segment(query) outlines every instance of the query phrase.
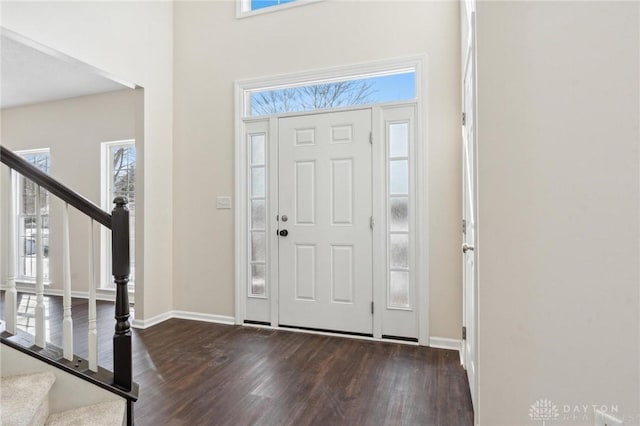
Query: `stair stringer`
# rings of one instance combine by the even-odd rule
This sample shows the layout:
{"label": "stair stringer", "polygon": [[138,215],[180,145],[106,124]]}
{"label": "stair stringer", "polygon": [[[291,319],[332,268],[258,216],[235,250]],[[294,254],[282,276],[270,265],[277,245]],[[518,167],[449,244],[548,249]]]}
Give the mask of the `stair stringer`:
{"label": "stair stringer", "polygon": [[112,393],[62,370],[23,353],[4,344],[0,344],[0,376],[4,377],[50,371],[57,377],[49,393],[49,413],[56,413],[102,402],[119,400],[127,402],[126,400]]}

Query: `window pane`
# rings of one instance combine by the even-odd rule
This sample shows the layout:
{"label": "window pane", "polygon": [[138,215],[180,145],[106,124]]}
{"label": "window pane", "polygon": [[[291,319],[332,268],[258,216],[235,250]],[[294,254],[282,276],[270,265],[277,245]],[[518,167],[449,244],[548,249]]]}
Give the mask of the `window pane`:
{"label": "window pane", "polygon": [[265,286],[266,266],[263,264],[251,264],[251,295],[265,296]]}
{"label": "window pane", "polygon": [[408,123],[396,123],[389,126],[389,140],[390,157],[408,157]]}
{"label": "window pane", "polygon": [[396,194],[403,195],[408,194],[409,179],[408,170],[408,160],[395,160],[390,162],[390,194]]}
{"label": "window pane", "polygon": [[250,8],[249,10],[253,11],[283,4],[290,3],[297,0],[250,0]]}
{"label": "window pane", "polygon": [[407,234],[391,234],[390,237],[390,268],[409,268],[409,242]]}
{"label": "window pane", "polygon": [[256,116],[290,112],[310,111],[324,109],[387,102],[415,99],[415,71],[408,71],[395,74],[323,83],[306,86],[271,90],[250,92],[250,116]]}
{"label": "window pane", "polygon": [[261,231],[256,232],[251,232],[251,261],[265,261],[266,244],[265,237],[265,233]]}
{"label": "window pane", "polygon": [[390,274],[389,302],[391,307],[408,308],[410,307],[409,300],[409,272],[403,271],[391,271]]}
{"label": "window pane", "polygon": [[251,135],[251,165],[263,165],[265,162],[265,135]]}
{"label": "window pane", "polygon": [[265,167],[255,167],[251,169],[251,196],[265,196]]}
{"label": "window pane", "polygon": [[408,231],[408,197],[391,197],[390,200],[390,231]]}
{"label": "window pane", "polygon": [[[18,247],[17,258],[18,276],[29,279],[36,279],[37,252],[36,241],[37,230],[36,221],[36,203],[37,185],[22,176],[18,176],[18,186],[17,203],[19,208],[18,227],[16,231]],[[49,193],[41,187],[39,201],[42,224],[41,228],[43,263],[43,276],[45,281],[49,281]],[[48,175],[50,171],[49,151],[29,152],[20,154],[24,159]]]}
{"label": "window pane", "polygon": [[[136,153],[135,142],[127,142],[117,143],[107,143],[108,154],[107,165],[110,168],[106,177],[109,181],[103,183],[108,191],[105,209],[110,210],[113,208],[113,200],[118,196],[126,197],[128,201],[130,224],[130,277],[129,286],[133,287],[135,279],[135,235],[136,183]],[[105,281],[111,286],[113,278],[109,275]],[[107,265],[106,270],[110,270],[111,265]]]}
{"label": "window pane", "polygon": [[265,229],[265,200],[252,200],[251,205],[251,229]]}

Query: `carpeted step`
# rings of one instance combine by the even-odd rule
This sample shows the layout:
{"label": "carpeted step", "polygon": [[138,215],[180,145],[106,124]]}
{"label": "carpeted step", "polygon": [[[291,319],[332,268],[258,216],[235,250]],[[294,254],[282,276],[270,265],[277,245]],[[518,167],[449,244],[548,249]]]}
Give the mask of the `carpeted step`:
{"label": "carpeted step", "polygon": [[49,413],[49,403],[48,394],[50,389],[55,381],[55,375],[49,371],[41,373],[4,377],[0,378],[0,424],[3,426],[28,426],[44,425]]}
{"label": "carpeted step", "polygon": [[97,426],[122,426],[126,417],[126,402],[122,400],[109,401],[53,414],[50,415],[45,424],[48,426],[84,426],[88,425]]}

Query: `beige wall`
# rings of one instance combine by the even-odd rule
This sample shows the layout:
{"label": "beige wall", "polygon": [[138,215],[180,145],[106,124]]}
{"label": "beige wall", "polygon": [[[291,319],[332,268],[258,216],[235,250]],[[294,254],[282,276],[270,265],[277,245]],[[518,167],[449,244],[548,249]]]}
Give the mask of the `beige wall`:
{"label": "beige wall", "polygon": [[234,218],[232,210],[215,210],[215,196],[233,195],[234,109],[233,84],[235,80],[274,75],[418,54],[428,54],[428,116],[422,117],[426,121],[429,145],[429,187],[431,316],[430,323],[432,336],[459,338],[461,323],[460,221],[459,60],[459,11],[457,2],[339,2],[325,1],[241,20],[235,19],[235,3],[231,1],[175,2],[174,16],[175,20],[174,245],[174,309],[224,315],[234,315]]}
{"label": "beige wall", "polygon": [[529,420],[529,405],[546,397],[558,406],[561,418],[552,424],[594,425],[593,417],[564,420],[564,405],[616,405],[626,424],[640,424],[639,317],[639,138],[639,2],[479,2],[477,15],[478,65],[479,287],[479,422],[483,425],[541,424]]}
{"label": "beige wall", "polygon": [[[135,139],[135,90],[124,90],[116,92],[70,99],[2,110],[0,118],[2,122],[1,135],[3,145],[14,151],[43,148],[50,148],[51,175],[61,182],[98,205],[101,205],[101,142]],[[72,208],[70,212],[70,228],[72,279],[72,291],[88,291],[88,265],[87,250],[89,239],[89,219]],[[55,197],[51,197],[50,240],[50,288],[63,289],[62,266],[62,231],[61,213],[62,203]],[[3,261],[6,262],[6,238],[2,243]],[[1,199],[4,205],[9,197],[3,191]],[[144,217],[140,217],[137,224],[143,226]],[[100,265],[100,256],[96,256],[96,267]],[[103,276],[96,273],[96,280]],[[100,248],[96,244],[96,255]],[[1,224],[6,228],[6,220]],[[96,232],[96,242],[100,234]]]}
{"label": "beige wall", "polygon": [[145,183],[145,208],[154,213],[145,215],[144,237],[145,289],[138,288],[136,296],[136,315],[148,318],[172,309],[173,299],[172,272],[172,246],[173,206],[171,202],[173,189],[172,160],[173,109],[173,6],[171,2],[158,1],[150,2],[41,2],[3,1],[1,7],[1,24],[7,28],[144,88],[144,130],[138,132],[137,141],[144,135],[145,153],[139,164]]}

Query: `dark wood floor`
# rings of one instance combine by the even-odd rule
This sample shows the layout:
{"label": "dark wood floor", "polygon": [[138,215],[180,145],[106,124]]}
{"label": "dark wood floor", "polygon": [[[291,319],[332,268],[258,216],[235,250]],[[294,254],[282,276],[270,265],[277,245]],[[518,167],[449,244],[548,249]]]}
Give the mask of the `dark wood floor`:
{"label": "dark wood floor", "polygon": [[[400,425],[432,425],[461,426],[474,424],[465,371],[460,366],[457,352],[430,348],[254,328],[172,319],[145,330],[133,330],[134,380],[140,384],[140,398],[135,407],[136,425]],[[99,365],[112,369],[111,350],[113,303],[98,302]],[[86,356],[87,304],[85,300],[73,299],[75,347],[77,355]],[[60,320],[62,311],[60,297],[48,297],[50,323],[49,330],[50,340],[55,344],[61,345]],[[20,295],[23,307],[28,306],[34,296]]]}

